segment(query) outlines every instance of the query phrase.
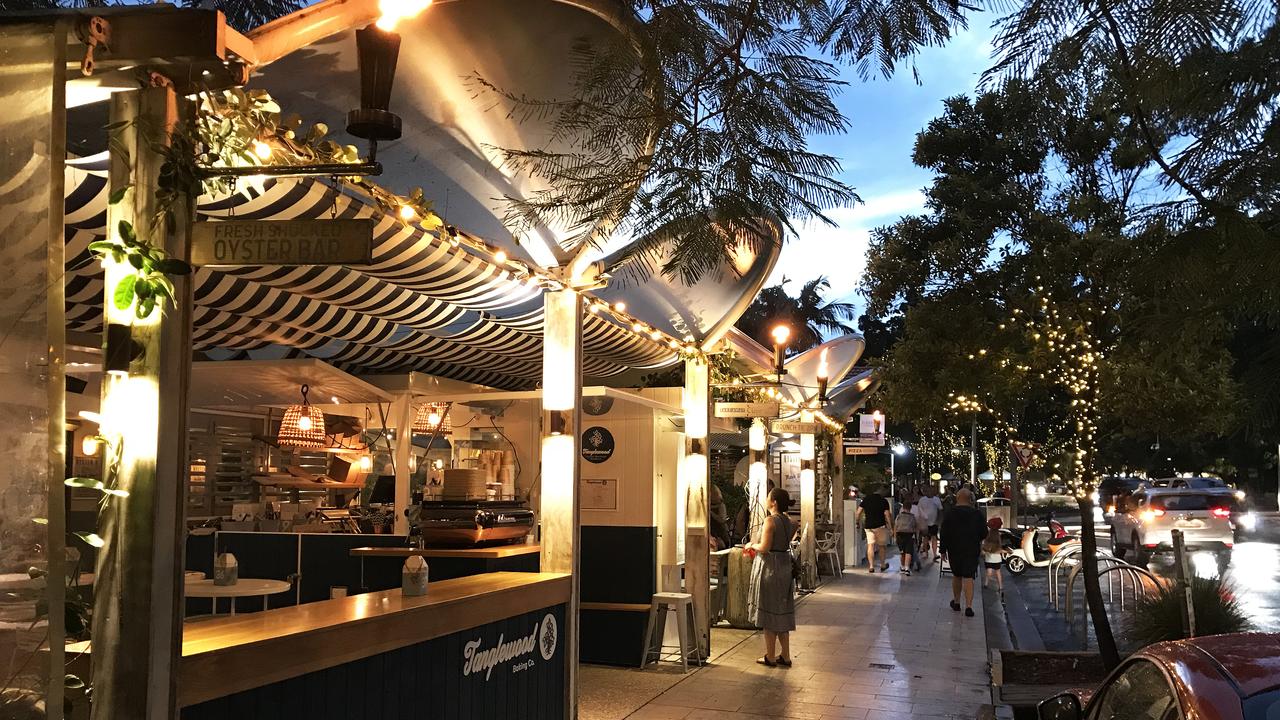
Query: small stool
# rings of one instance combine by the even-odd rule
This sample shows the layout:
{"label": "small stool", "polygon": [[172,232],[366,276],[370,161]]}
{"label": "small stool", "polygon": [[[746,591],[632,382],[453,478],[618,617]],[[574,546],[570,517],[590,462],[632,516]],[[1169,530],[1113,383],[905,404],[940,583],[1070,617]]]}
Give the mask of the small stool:
{"label": "small stool", "polygon": [[668,608],[677,611],[677,624],[680,644],[678,654],[687,673],[689,656],[693,656],[695,662],[700,664],[701,656],[691,631],[695,625],[692,594],[665,591],[653,594],[645,634],[645,646],[640,665],[641,670],[649,663],[652,656],[654,662],[662,660],[665,648],[674,647],[663,645]]}

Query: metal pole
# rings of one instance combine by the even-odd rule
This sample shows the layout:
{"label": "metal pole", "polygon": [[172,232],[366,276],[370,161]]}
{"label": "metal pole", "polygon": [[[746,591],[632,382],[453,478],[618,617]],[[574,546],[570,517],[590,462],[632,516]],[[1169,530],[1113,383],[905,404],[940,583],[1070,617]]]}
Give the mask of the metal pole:
{"label": "metal pole", "polygon": [[970,482],[976,489],[976,455],[977,433],[976,414],[973,416],[972,425],[970,451],[971,458],[970,469]]}
{"label": "metal pole", "polygon": [[1184,596],[1183,630],[1185,637],[1190,638],[1195,636],[1195,621],[1192,589],[1190,580],[1192,576],[1189,570],[1185,548],[1183,532],[1176,529],[1171,531],[1175,559],[1176,581]]}

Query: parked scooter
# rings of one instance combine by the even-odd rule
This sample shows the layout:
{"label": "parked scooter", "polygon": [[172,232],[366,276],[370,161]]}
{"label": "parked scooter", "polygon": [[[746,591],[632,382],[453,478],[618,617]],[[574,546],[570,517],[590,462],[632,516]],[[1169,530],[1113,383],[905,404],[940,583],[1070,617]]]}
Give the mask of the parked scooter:
{"label": "parked scooter", "polygon": [[[1047,567],[1052,557],[1066,544],[1079,541],[1077,536],[1067,533],[1064,526],[1050,515],[1042,518],[1046,525],[1045,529],[1034,527],[1023,528],[1017,547],[1008,547],[1005,563],[1010,572],[1015,575],[1020,575],[1029,567]],[[1047,533],[1047,539],[1044,543],[1038,542],[1038,536],[1042,531]],[[1011,538],[1014,533],[1009,533]]]}

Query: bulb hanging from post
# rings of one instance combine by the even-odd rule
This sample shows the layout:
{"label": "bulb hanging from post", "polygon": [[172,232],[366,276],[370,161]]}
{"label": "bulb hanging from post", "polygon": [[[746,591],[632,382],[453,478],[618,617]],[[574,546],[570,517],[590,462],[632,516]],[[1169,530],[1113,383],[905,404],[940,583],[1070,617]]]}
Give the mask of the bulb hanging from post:
{"label": "bulb hanging from post", "polygon": [[308,398],[309,386],[305,384],[301,386],[302,404],[290,406],[286,411],[278,430],[277,443],[282,447],[309,448],[322,448],[325,444],[325,425],[323,412],[310,404]]}

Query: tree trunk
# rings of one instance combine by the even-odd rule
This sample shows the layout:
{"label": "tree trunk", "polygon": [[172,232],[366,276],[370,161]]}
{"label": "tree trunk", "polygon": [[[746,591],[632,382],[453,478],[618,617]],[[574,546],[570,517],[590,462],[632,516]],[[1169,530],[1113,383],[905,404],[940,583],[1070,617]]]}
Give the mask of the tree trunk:
{"label": "tree trunk", "polygon": [[1102,598],[1099,578],[1097,546],[1093,517],[1093,508],[1089,497],[1085,495],[1077,498],[1078,504],[1081,514],[1081,556],[1085,585],[1085,596],[1096,636],[1100,655],[1105,667],[1109,672],[1119,665],[1120,659],[1109,619]]}

